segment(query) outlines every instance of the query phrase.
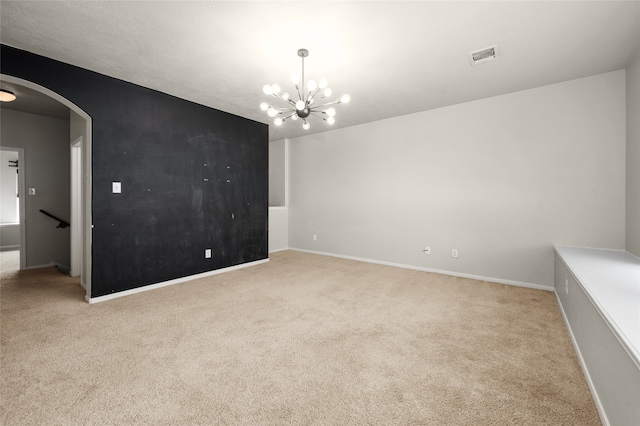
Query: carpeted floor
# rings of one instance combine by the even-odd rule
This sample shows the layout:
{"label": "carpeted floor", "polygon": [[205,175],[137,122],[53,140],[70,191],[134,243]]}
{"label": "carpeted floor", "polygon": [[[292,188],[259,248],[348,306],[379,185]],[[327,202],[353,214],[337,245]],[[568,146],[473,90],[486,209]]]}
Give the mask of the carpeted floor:
{"label": "carpeted floor", "polygon": [[366,425],[596,425],[601,424],[553,294],[547,292],[289,251],[273,254],[269,263],[92,305],[85,302],[78,280],[63,276],[53,268],[18,272],[15,253],[1,253],[1,421],[3,425],[203,425],[219,424]]}

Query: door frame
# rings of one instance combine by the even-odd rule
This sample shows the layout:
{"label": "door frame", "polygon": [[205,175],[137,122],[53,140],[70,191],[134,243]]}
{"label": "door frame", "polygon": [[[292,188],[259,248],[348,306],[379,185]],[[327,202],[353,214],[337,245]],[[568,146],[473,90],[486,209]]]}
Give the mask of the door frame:
{"label": "door frame", "polygon": [[4,145],[0,147],[0,151],[18,152],[18,186],[19,224],[19,228],[20,238],[19,242],[20,264],[20,269],[22,270],[26,268],[26,255],[23,249],[26,245],[25,224],[26,217],[25,212],[26,191],[25,174],[25,153],[24,148],[17,148]]}
{"label": "door frame", "polygon": [[[83,223],[82,212],[82,177],[83,135],[71,142],[70,153],[70,198],[71,206],[70,210],[71,214],[70,225],[70,268],[69,275],[72,277],[82,276],[82,261],[83,257],[82,248],[82,227]],[[85,289],[87,284],[81,279],[81,284]]]}

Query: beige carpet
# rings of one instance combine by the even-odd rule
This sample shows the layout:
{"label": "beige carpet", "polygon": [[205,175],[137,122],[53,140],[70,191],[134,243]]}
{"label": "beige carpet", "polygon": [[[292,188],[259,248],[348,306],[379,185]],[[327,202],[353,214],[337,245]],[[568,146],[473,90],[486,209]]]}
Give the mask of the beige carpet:
{"label": "beige carpet", "polygon": [[16,254],[1,253],[2,267],[1,318],[2,425],[189,425],[193,424],[390,425],[592,425],[601,424],[554,297],[552,293],[288,251],[273,254],[269,263],[93,305],[86,304],[78,280],[62,276],[54,269],[16,272]]}

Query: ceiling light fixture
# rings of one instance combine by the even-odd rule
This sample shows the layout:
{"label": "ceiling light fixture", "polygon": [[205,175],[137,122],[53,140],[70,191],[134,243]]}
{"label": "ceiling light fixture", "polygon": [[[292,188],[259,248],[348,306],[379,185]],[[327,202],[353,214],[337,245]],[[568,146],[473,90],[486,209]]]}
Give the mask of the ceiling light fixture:
{"label": "ceiling light fixture", "polygon": [[1,90],[0,91],[0,102],[10,102],[15,100],[16,98],[16,96],[11,92],[3,89]]}
{"label": "ceiling light fixture", "polygon": [[329,105],[350,102],[350,96],[345,94],[341,98],[314,106],[314,102],[319,101],[321,102],[332,95],[332,91],[327,85],[327,80],[323,78],[318,82],[310,80],[307,84],[305,93],[304,66],[304,58],[310,55],[308,49],[298,49],[297,54],[302,59],[302,66],[301,81],[297,76],[293,76],[292,80],[297,92],[298,100],[294,101],[287,92],[281,92],[281,88],[278,84],[266,85],[263,88],[264,94],[273,96],[288,103],[287,107],[272,106],[265,102],[260,104],[261,110],[266,112],[271,118],[274,118],[274,125],[279,126],[289,119],[296,120],[300,118],[303,122],[302,126],[306,131],[311,127],[307,119],[312,115],[322,119],[332,126],[335,122],[336,109]]}

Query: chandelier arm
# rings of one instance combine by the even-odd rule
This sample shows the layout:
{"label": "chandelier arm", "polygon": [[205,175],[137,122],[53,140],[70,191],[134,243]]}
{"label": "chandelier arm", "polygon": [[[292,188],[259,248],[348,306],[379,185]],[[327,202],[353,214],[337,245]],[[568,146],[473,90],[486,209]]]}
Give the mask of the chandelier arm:
{"label": "chandelier arm", "polygon": [[296,83],[295,87],[298,94],[299,101],[303,99],[302,94],[298,85]]}
{"label": "chandelier arm", "polygon": [[288,102],[288,103],[294,107],[295,107],[295,102],[293,100],[289,99],[282,99],[284,100]]}
{"label": "chandelier arm", "polygon": [[284,110],[286,110],[290,108],[291,107],[295,107],[295,102],[291,101],[292,100],[287,100],[280,98],[283,101],[287,102],[288,105],[286,106],[277,106],[269,105],[269,107],[271,107],[275,109]]}
{"label": "chandelier arm", "polygon": [[[320,115],[315,111],[310,111],[310,115],[312,115],[316,117],[320,118],[326,121],[326,117],[325,119],[322,115]],[[321,112],[324,114],[324,111]]]}
{"label": "chandelier arm", "polygon": [[290,112],[291,112],[291,110],[290,108],[276,107],[271,107],[279,114],[284,114]]}
{"label": "chandelier arm", "polygon": [[305,102],[308,103],[310,103],[312,99],[313,101],[313,96],[312,91],[309,91],[307,94]]}
{"label": "chandelier arm", "polygon": [[284,101],[289,103],[290,104],[295,106],[295,102],[294,102],[290,99],[285,99],[282,97],[275,94],[272,94],[272,96],[276,98]]}
{"label": "chandelier arm", "polygon": [[310,113],[320,113],[325,114],[325,111],[320,109],[322,108],[320,107],[315,107],[313,108],[309,108]]}
{"label": "chandelier arm", "polygon": [[308,93],[307,102],[312,102],[315,97],[320,90],[319,88],[315,88],[317,89],[312,93],[311,91]]}
{"label": "chandelier arm", "polygon": [[330,105],[342,103],[343,102],[339,99],[320,105],[314,106],[313,108],[317,110],[317,109],[325,107]]}

